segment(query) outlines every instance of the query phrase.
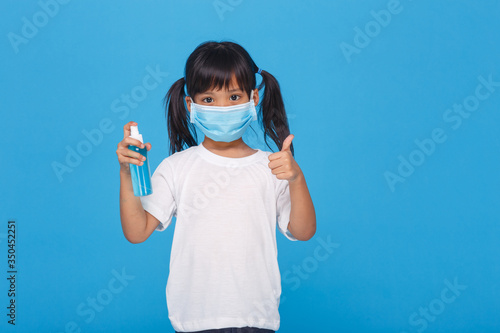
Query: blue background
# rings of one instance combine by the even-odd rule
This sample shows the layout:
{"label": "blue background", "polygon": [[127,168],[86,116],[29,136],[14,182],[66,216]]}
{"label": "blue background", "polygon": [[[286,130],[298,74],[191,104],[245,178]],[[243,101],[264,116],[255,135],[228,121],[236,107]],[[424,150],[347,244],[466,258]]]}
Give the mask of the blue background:
{"label": "blue background", "polygon": [[[278,232],[279,263],[282,275],[281,332],[491,332],[500,330],[499,206],[500,94],[499,1],[401,1],[394,9],[391,1],[145,1],[73,1],[48,8],[48,16],[39,2],[6,0],[0,4],[1,60],[2,153],[0,254],[2,261],[0,329],[4,332],[69,332],[72,324],[83,332],[174,332],[167,317],[165,294],[173,226],[140,244],[131,244],[123,237],[119,213],[119,166],[115,152],[126,122],[136,121],[143,136],[153,147],[149,154],[152,172],[168,154],[168,136],[161,100],[173,82],[182,77],[186,59],[199,43],[209,40],[232,40],[245,47],[258,65],[276,76],[281,86],[292,132],[296,160],[304,173],[317,211],[317,234],[308,242],[291,242]],[[7,324],[7,219],[17,220],[16,328]],[[485,97],[460,123],[444,119],[454,104],[473,103],[477,85],[491,77],[496,86],[478,88]],[[68,150],[89,149],[59,178],[52,163],[66,164]],[[149,69],[162,71],[153,90],[140,90]],[[384,27],[376,23],[374,14],[389,8],[398,10]],[[120,100],[121,96],[146,91],[133,108]],[[431,147],[429,142],[435,129],[441,129],[445,139]],[[248,139],[252,146],[265,149],[262,138],[254,135]],[[410,159],[417,165],[405,175],[402,164]],[[92,145],[83,131],[100,131]],[[399,174],[401,181],[389,184],[386,173]],[[330,253],[320,247],[321,241],[336,244]],[[129,279],[117,284],[114,276],[125,272]],[[428,142],[426,155],[414,140]],[[358,49],[351,55],[343,51],[347,44]],[[102,121],[109,123],[107,134],[98,129]],[[36,32],[25,27],[35,21],[39,26]],[[460,285],[454,295],[446,283]],[[98,297],[95,311],[89,304]]]}

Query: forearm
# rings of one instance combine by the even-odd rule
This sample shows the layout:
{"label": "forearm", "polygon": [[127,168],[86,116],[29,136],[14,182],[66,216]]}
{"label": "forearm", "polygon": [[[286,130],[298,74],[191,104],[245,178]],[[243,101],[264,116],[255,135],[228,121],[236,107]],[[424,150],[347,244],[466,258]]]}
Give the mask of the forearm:
{"label": "forearm", "polygon": [[291,203],[290,223],[288,228],[292,235],[299,240],[306,241],[313,237],[316,231],[316,219],[315,210],[313,204],[303,173],[300,173],[295,180],[289,182],[289,187]]}
{"label": "forearm", "polygon": [[133,187],[130,175],[130,173],[126,171],[120,170],[120,214],[122,227],[125,238],[132,243],[139,243],[143,241],[146,227],[146,215],[139,197],[135,196],[133,192]]}

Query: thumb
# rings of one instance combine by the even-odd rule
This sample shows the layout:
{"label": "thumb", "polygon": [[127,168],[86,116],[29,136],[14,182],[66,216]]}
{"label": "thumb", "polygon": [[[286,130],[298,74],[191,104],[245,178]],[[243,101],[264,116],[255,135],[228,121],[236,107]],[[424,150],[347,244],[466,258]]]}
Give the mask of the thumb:
{"label": "thumb", "polygon": [[294,137],[295,136],[291,134],[284,140],[283,145],[281,151],[290,151],[290,146]]}

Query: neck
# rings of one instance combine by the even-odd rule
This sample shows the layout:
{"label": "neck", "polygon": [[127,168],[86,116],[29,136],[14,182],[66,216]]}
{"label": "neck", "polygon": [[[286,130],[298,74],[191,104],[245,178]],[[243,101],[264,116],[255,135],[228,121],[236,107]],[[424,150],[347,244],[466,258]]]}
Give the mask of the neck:
{"label": "neck", "polygon": [[205,148],[209,150],[222,156],[236,158],[248,156],[258,151],[253,149],[252,149],[247,145],[244,142],[241,138],[231,142],[223,142],[215,141],[205,136],[205,138],[202,143]]}
{"label": "neck", "polygon": [[222,150],[231,150],[245,148],[248,146],[243,142],[242,138],[229,142],[225,142],[215,141],[206,136],[203,142],[203,144],[207,149]]}

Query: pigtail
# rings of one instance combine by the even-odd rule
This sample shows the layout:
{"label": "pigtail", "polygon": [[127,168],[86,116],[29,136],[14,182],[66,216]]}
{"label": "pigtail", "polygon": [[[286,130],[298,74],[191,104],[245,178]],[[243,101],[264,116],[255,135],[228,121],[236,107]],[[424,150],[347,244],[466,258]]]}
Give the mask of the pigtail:
{"label": "pigtail", "polygon": [[181,78],[174,83],[169,90],[164,98],[165,110],[165,116],[167,119],[167,123],[170,146],[170,155],[183,150],[185,145],[189,147],[197,145],[197,137],[193,138],[192,133],[196,135],[196,131],[192,123],[190,123],[185,104],[185,93],[184,91],[185,79]]}
{"label": "pigtail", "polygon": [[[290,133],[288,121],[280,89],[279,84],[275,77],[268,72],[261,69],[262,82],[258,87],[259,91],[264,86],[265,88],[263,100],[261,104],[262,115],[262,119],[264,130],[264,139],[268,147],[271,148],[267,141],[267,137],[270,137],[275,143],[279,150],[282,150],[283,142]],[[290,147],[293,157],[294,153],[293,142]]]}

